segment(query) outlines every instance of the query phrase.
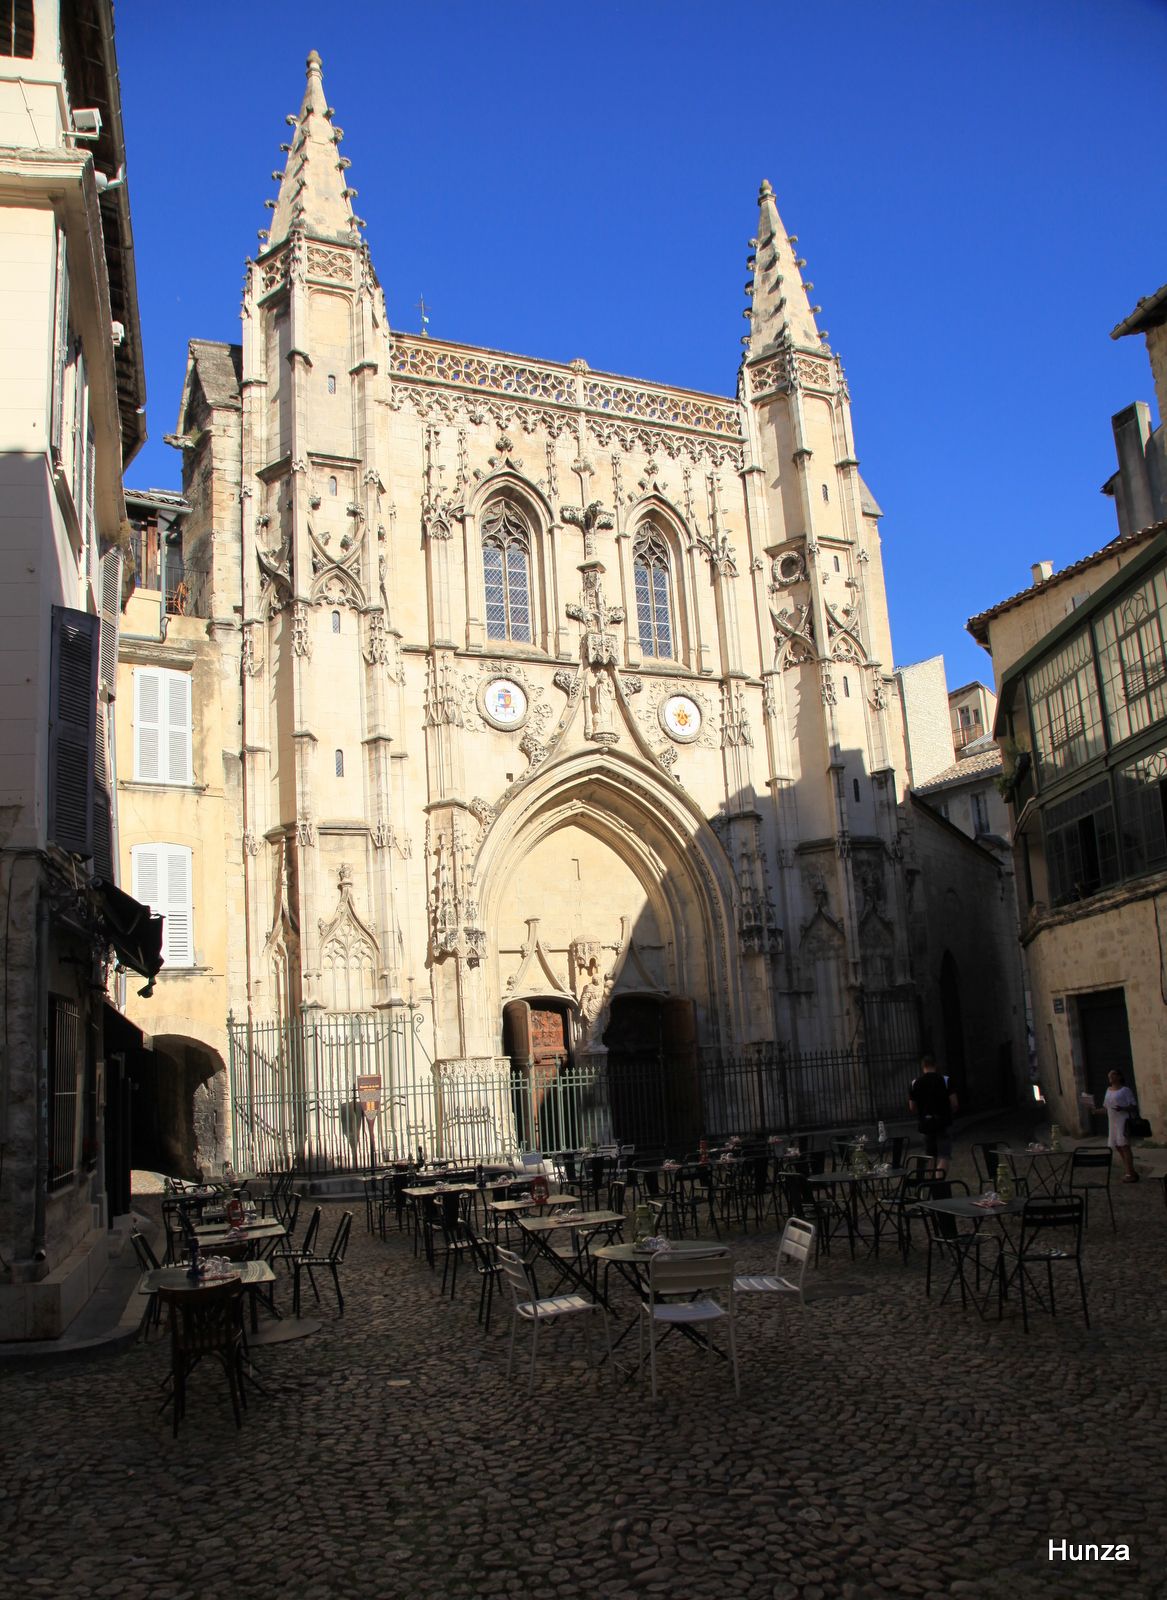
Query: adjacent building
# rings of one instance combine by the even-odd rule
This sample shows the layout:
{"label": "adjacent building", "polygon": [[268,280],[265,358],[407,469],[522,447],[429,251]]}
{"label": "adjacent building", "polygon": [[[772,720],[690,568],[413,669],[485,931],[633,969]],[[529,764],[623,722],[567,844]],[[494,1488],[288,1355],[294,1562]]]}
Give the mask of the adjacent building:
{"label": "adjacent building", "polygon": [[[1103,548],[1055,574],[1047,562],[1033,566],[1033,585],[969,621],[969,631],[992,654],[999,699],[996,728],[1013,815],[1022,934],[1031,992],[1039,1076],[1054,1119],[1076,1131],[1098,1130],[1080,1096],[1102,1096],[1110,1068],[1122,1068],[1152,1122],[1167,1116],[1167,1087],[1163,1065],[1167,1034],[1160,899],[1167,885],[1167,523],[1162,520],[1162,428],[1150,429],[1148,409],[1140,404],[1113,419],[1120,469],[1104,488],[1115,497],[1121,533]],[[1146,333],[1161,406],[1164,395],[1162,289],[1114,331]]]}
{"label": "adjacent building", "polygon": [[0,668],[0,949],[3,958],[5,1021],[0,1072],[0,1338],[52,1338],[67,1326],[105,1270],[110,1216],[128,1210],[130,1076],[142,1054],[142,1037],[110,1002],[125,987],[110,961],[148,976],[156,968],[160,923],[116,886],[115,729],[117,641],[128,530],[121,484],[123,467],[144,439],[144,384],[111,6],[104,0],[82,0],[59,8],[48,0],[17,0],[0,11]]}

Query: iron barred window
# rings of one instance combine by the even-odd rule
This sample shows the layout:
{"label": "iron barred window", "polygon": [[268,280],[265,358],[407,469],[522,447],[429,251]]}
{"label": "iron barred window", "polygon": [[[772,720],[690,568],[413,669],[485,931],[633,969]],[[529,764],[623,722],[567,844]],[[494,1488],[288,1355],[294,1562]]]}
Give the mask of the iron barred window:
{"label": "iron barred window", "polygon": [[1035,734],[1038,778],[1046,784],[1085,764],[1104,749],[1101,709],[1089,632],[1085,628],[1073,636],[1064,647],[1029,673],[1026,681]]}
{"label": "iron barred window", "polygon": [[1167,653],[1164,646],[1164,620],[1167,615],[1167,573],[1161,568],[1111,609],[1101,615],[1094,628],[1111,742],[1116,743],[1146,729],[1167,716]]}
{"label": "iron barred window", "polygon": [[80,1010],[76,1001],[57,995],[49,994],[49,1093],[48,1116],[49,1164],[48,1184],[50,1188],[59,1187],[74,1176],[76,1168],[77,1099],[82,1066],[83,1039]]}
{"label": "iron barred window", "polygon": [[669,580],[669,562],[667,546],[661,532],[648,524],[637,535],[634,546],[634,578],[638,631],[641,650],[645,655],[660,658],[672,658],[674,653]]}
{"label": "iron barred window", "polygon": [[532,641],[530,582],[531,534],[526,520],[512,503],[501,499],[489,506],[482,517],[481,532],[486,611],[487,638],[528,643]]}

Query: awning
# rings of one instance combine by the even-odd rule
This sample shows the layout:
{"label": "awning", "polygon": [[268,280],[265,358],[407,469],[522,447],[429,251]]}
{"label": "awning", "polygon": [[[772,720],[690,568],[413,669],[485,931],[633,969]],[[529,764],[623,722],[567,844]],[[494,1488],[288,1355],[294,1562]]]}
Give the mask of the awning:
{"label": "awning", "polygon": [[141,994],[147,996],[152,992],[154,979],[162,966],[163,918],[112,884],[94,879],[93,889],[98,905],[102,929],[122,965],[136,971],[149,980]]}

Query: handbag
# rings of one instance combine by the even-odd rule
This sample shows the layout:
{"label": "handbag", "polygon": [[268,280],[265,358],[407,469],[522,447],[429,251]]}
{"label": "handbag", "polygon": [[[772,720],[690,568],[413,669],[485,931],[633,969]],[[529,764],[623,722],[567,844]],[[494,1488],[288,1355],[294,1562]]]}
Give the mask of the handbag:
{"label": "handbag", "polygon": [[1127,1139],[1149,1139],[1152,1134],[1151,1123],[1141,1114],[1136,1103],[1135,1108],[1127,1117],[1124,1131]]}

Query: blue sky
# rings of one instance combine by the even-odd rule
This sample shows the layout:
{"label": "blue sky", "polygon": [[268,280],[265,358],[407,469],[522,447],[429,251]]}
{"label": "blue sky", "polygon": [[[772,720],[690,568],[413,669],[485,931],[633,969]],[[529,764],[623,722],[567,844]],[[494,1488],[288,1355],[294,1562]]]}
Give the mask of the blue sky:
{"label": "blue sky", "polygon": [[423,292],[436,336],[727,394],[734,392],[758,183],[770,178],[849,378],[861,470],[884,510],[884,551],[897,664],[943,652],[951,686],[990,674],[988,657],[963,632],[966,617],[1025,585],[1033,560],[1066,564],[1114,535],[1113,505],[1098,490],[1113,469],[1110,415],[1153,391],[1142,338],[1111,342],[1108,330],[1167,277],[1167,223],[1161,177],[1167,25],[1165,0],[980,0],[974,3],[600,0],[313,4],[117,2],[116,22],[147,368],[149,441],[128,474],[132,485],[178,486],[179,458],[161,439],[174,428],[188,338],[238,339],[242,265],[257,250],[289,113],[299,109],[307,50],[318,48],[393,326],[416,331]]}

